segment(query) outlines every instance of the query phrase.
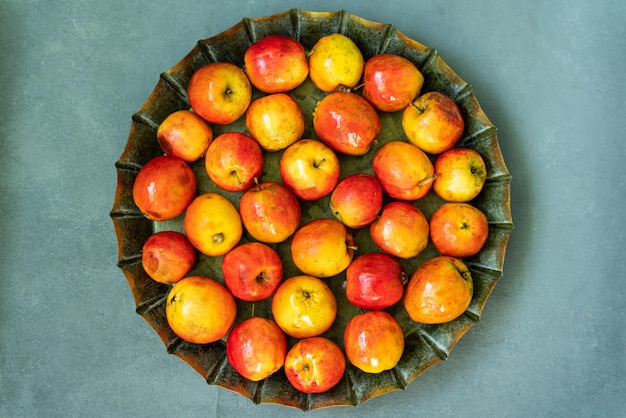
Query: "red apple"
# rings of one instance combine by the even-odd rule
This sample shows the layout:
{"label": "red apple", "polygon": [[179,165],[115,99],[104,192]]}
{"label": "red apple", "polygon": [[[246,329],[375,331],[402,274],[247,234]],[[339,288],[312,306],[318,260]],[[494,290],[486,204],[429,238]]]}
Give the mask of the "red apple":
{"label": "red apple", "polygon": [[356,258],[349,266],[346,271],[346,296],[349,302],[362,309],[375,310],[388,308],[401,300],[404,292],[404,286],[408,279],[403,266],[398,260],[387,254],[376,252],[364,254]]}
{"label": "red apple", "polygon": [[253,43],[246,51],[244,55],[244,70],[253,85],[262,92],[269,93],[276,93],[289,91],[300,85],[307,77],[309,72],[307,56],[301,43],[295,39],[280,35],[270,35]]}
{"label": "red apple", "polygon": [[485,214],[477,208],[467,203],[445,203],[436,210],[431,217],[430,222],[430,237],[435,247],[441,254],[461,258],[474,255],[480,251],[488,238],[489,230],[488,220]]}
{"label": "red apple", "polygon": [[180,281],[191,269],[196,262],[197,256],[195,248],[189,241],[185,235],[176,231],[161,231],[153,234],[146,240],[142,248],[142,266],[147,274],[154,280],[161,283],[170,284]]}
{"label": "red apple", "polygon": [[370,235],[373,241],[376,245],[387,253],[394,256],[406,259],[416,256],[424,250],[428,244],[429,232],[429,225],[427,219],[419,209],[411,203],[402,201],[392,201],[384,206],[379,216],[370,226]]}
{"label": "red apple", "polygon": [[387,112],[394,112],[406,108],[421,90],[424,80],[423,75],[412,62],[401,56],[393,54],[380,54],[372,57],[365,63],[363,77],[363,95],[376,109]]}
{"label": "red apple", "polygon": [[244,301],[254,302],[266,299],[273,295],[283,278],[283,264],[280,257],[276,251],[267,245],[259,242],[248,242],[236,246],[223,257],[221,265],[225,285],[234,296]]}
{"label": "red apple", "polygon": [[460,108],[451,98],[441,93],[432,91],[424,94],[416,98],[405,110],[402,116],[402,126],[409,141],[419,147],[424,151],[431,154],[439,154],[453,147],[462,136],[464,129],[464,120]]}
{"label": "red apple", "polygon": [[216,137],[210,145],[205,156],[205,168],[209,177],[217,186],[226,191],[237,192],[246,190],[255,184],[262,173],[264,160],[262,150],[256,141],[250,137],[240,132],[226,132]]}
{"label": "red apple", "polygon": [[346,363],[344,354],[337,344],[324,337],[311,337],[297,341],[287,354],[284,367],[287,379],[298,391],[305,393],[321,393],[327,391],[339,383],[345,373]]}
{"label": "red apple", "polygon": [[243,224],[250,235],[257,240],[266,243],[276,243],[283,242],[293,234],[299,226],[301,218],[301,208],[296,196],[284,185],[273,182],[263,182],[249,189],[242,195],[239,206],[239,210]]}
{"label": "red apple", "polygon": [[404,305],[407,312],[414,321],[427,324],[439,324],[449,322],[463,314],[467,309],[471,301],[473,293],[473,280],[470,272],[465,264],[459,259],[447,256],[438,256],[427,260],[418,267],[411,277],[406,287],[404,299]]}
{"label": "red apple", "polygon": [[226,62],[214,62],[201,67],[192,74],[187,91],[189,102],[195,112],[208,122],[216,124],[230,124],[243,115],[251,102],[252,94],[252,87],[243,70],[234,64]]}
{"label": "red apple", "polygon": [[339,181],[340,173],[340,162],[335,152],[322,142],[310,139],[302,139],[289,146],[284,152],[280,159],[279,168],[282,181],[298,198],[309,201],[319,199],[331,193]]}
{"label": "red apple", "polygon": [[486,166],[484,160],[478,152],[472,149],[466,148],[452,148],[439,155],[435,161],[434,168],[436,177],[433,183],[433,189],[438,196],[447,201],[452,202],[468,202],[478,196],[482,189],[486,180],[487,172]]}
{"label": "red apple", "polygon": [[345,225],[350,228],[361,228],[366,226],[375,220],[382,207],[383,201],[383,192],[382,187],[379,182],[374,176],[364,173],[356,173],[345,178],[338,184],[331,195],[330,203],[330,208],[334,216]]}
{"label": "red apple", "polygon": [[319,101],[313,111],[313,127],[318,137],[337,152],[350,155],[363,155],[369,151],[373,142],[379,134],[381,129],[380,119],[376,111],[369,102],[355,93],[341,92],[332,92]]}
{"label": "red apple", "polygon": [[252,101],[246,112],[245,121],[246,127],[251,135],[260,145],[265,150],[271,152],[281,150],[292,144],[302,137],[305,127],[305,118],[299,104],[290,96],[284,93],[276,93],[261,97]]}
{"label": "red apple", "polygon": [[415,145],[401,141],[389,141],[377,150],[372,161],[372,166],[375,176],[380,182],[384,190],[390,197],[401,200],[416,200],[425,196],[430,191],[434,178],[434,167],[427,155]]}
{"label": "red apple", "polygon": [[252,317],[234,326],[227,337],[226,344],[226,353],[229,364],[243,377],[252,381],[260,381],[270,376],[284,366],[287,350],[287,340],[285,335],[273,320],[260,317]]}

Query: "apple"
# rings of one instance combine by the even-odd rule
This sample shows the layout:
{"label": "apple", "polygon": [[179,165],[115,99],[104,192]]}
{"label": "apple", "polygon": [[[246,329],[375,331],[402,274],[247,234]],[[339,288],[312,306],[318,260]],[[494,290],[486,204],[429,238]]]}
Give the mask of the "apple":
{"label": "apple", "polygon": [[489,231],[489,226],[487,217],[481,210],[467,203],[455,203],[449,202],[442,205],[433,213],[430,219],[430,237],[435,247],[441,254],[460,258],[467,257],[474,255],[480,251],[484,245],[488,237]]}
{"label": "apple", "polygon": [[381,132],[381,121],[376,111],[369,102],[362,97],[354,93],[344,92],[334,92],[327,95],[318,102],[313,111],[313,125],[316,135],[334,150],[347,155],[363,155],[369,151],[373,142]]}
{"label": "apple", "polygon": [[431,154],[439,154],[453,147],[462,136],[464,129],[464,120],[460,108],[451,98],[439,92],[432,91],[417,97],[403,112],[401,123],[408,140],[419,147],[424,151]]}
{"label": "apple", "polygon": [[235,192],[244,191],[254,185],[262,173],[264,160],[261,148],[254,139],[240,132],[227,132],[217,136],[209,146],[205,158],[205,169],[209,177],[217,186],[226,191]]}
{"label": "apple", "polygon": [[401,359],[404,349],[404,337],[402,329],[396,319],[386,311],[380,310],[373,310],[353,316],[348,322],[344,331],[344,349],[349,362],[359,369],[367,373],[380,373],[394,368]]}
{"label": "apple", "polygon": [[236,298],[248,302],[254,302],[266,299],[273,295],[283,278],[283,264],[281,258],[275,250],[267,245],[259,242],[248,242],[237,246],[223,256],[221,265],[225,285]]}
{"label": "apple", "polygon": [[317,218],[301,226],[294,234],[291,241],[291,251],[292,259],[296,267],[306,275],[323,278],[334,276],[344,271],[353,259],[355,249],[353,236],[343,224],[335,219],[325,218]]}
{"label": "apple", "polygon": [[201,67],[192,74],[187,90],[188,100],[193,110],[205,120],[214,124],[230,124],[243,116],[251,101],[252,95],[252,88],[249,80],[243,70],[234,64],[226,62],[213,62]]}
{"label": "apple", "polygon": [[362,309],[371,310],[385,309],[400,301],[404,292],[404,285],[409,280],[402,264],[396,259],[388,254],[377,252],[370,252],[362,255],[353,260],[346,270],[346,296],[349,302]]}
{"label": "apple", "polygon": [[332,92],[341,89],[353,89],[360,83],[364,65],[364,60],[361,52],[357,45],[348,37],[339,33],[334,33],[322,37],[318,40],[309,53],[308,59],[309,63],[309,75],[314,85],[321,90],[325,92]]}
{"label": "apple", "polygon": [[383,201],[383,191],[379,181],[374,176],[364,173],[355,173],[341,180],[333,191],[329,202],[330,208],[334,216],[345,225],[350,228],[356,229],[365,227],[375,220],[382,207]]}
{"label": "apple", "polygon": [[389,254],[400,258],[407,259],[415,256],[422,252],[426,247],[428,243],[429,233],[429,225],[427,220],[423,213],[415,206],[409,202],[401,201],[393,201],[386,204],[382,209],[380,215],[370,226],[370,235],[373,242],[382,250]]}
{"label": "apple", "polygon": [[274,182],[262,182],[244,192],[239,202],[239,211],[244,227],[253,238],[264,243],[279,243],[288,239],[298,228],[301,218],[301,208],[296,196],[284,185]]}
{"label": "apple", "polygon": [[259,144],[263,149],[269,152],[281,150],[292,144],[302,137],[305,127],[305,117],[299,105],[292,97],[285,93],[275,93],[258,98],[252,101],[246,112],[245,119],[245,124],[250,134]]}
{"label": "apple", "polygon": [[141,212],[150,220],[161,221],[172,219],[182,214],[187,206],[194,198],[197,187],[197,180],[192,170],[184,160],[171,156],[157,156],[146,163],[139,171],[134,181],[132,191],[133,201]]}
{"label": "apple", "polygon": [[339,181],[340,175],[340,162],[335,152],[322,142],[310,139],[301,139],[284,150],[279,163],[279,170],[282,181],[299,199],[310,201],[319,199],[331,193]]}
{"label": "apple", "polygon": [[486,165],[482,157],[477,151],[467,148],[453,148],[444,152],[438,156],[434,163],[434,168],[436,177],[432,187],[436,194],[443,199],[450,202],[468,202],[475,198],[482,190],[486,181],[487,173]]}
{"label": "apple", "polygon": [[379,54],[368,59],[364,66],[362,94],[376,109],[387,112],[395,112],[405,109],[419,93],[424,81],[423,75],[412,62],[401,56],[394,54]]}
{"label": "apple", "polygon": [[175,231],[160,231],[150,235],[143,245],[141,253],[142,259],[142,266],[147,274],[154,280],[161,283],[168,284],[177,282],[183,278],[191,269],[196,261],[197,257],[196,250],[183,233]]}
{"label": "apple", "polygon": [[300,85],[307,78],[309,70],[307,58],[303,45],[297,40],[283,35],[269,35],[253,43],[244,54],[244,70],[253,86],[264,93],[277,93],[289,91]]}
{"label": "apple", "polygon": [[157,140],[160,147],[166,155],[178,157],[188,163],[195,162],[204,155],[213,138],[213,132],[209,124],[197,114],[186,109],[170,113],[160,124],[157,131]]}
{"label": "apple", "polygon": [[416,200],[425,196],[430,190],[435,177],[433,165],[428,156],[418,147],[407,142],[394,140],[386,143],[377,150],[372,161],[372,168],[383,189],[390,197],[400,200]]}
{"label": "apple", "polygon": [[297,275],[289,278],[282,282],[272,298],[272,316],[280,328],[287,334],[295,338],[306,338],[320,335],[330,329],[337,315],[337,302],[335,296],[329,286],[322,279],[305,275]]}
{"label": "apple", "polygon": [[438,256],[427,260],[418,267],[412,275],[405,290],[404,303],[405,308],[412,320],[426,324],[439,324],[449,322],[463,314],[470,304],[473,293],[473,282],[471,274],[467,267],[460,259],[447,256]]}
{"label": "apple", "polygon": [[260,317],[252,317],[234,326],[228,335],[226,342],[225,349],[228,362],[242,377],[251,381],[260,381],[270,376],[283,367],[287,352],[287,338],[274,321]]}
{"label": "apple", "polygon": [[309,394],[326,392],[339,383],[344,375],[346,364],[344,354],[337,344],[324,337],[311,337],[297,342],[287,353],[284,370],[288,380],[294,388],[303,393]]}

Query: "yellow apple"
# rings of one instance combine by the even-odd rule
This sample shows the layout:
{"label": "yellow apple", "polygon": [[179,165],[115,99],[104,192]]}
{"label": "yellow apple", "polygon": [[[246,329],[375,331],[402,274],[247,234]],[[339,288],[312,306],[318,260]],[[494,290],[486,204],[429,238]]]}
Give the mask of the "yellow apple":
{"label": "yellow apple", "polygon": [[452,202],[468,202],[476,197],[482,191],[487,175],[486,165],[482,157],[477,151],[467,148],[452,148],[439,155],[435,161],[434,168],[436,177],[433,183],[433,189],[438,196],[447,201]]}
{"label": "yellow apple", "polygon": [[297,141],[303,135],[305,127],[305,117],[299,105],[292,97],[285,93],[276,93],[261,97],[252,101],[246,112],[245,121],[246,127],[251,135],[259,144],[265,150],[271,152],[281,150]]}
{"label": "yellow apple", "polygon": [[340,89],[353,89],[358,85],[362,75],[364,64],[364,60],[361,52],[356,44],[348,37],[339,33],[334,33],[329,35],[321,37],[313,47],[309,54],[309,75],[313,84],[321,90],[327,92],[331,92]]}

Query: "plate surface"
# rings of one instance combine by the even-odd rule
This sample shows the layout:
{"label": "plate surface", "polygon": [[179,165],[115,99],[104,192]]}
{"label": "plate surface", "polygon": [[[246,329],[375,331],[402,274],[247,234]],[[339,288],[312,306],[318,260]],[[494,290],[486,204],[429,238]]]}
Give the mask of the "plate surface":
{"label": "plate surface", "polygon": [[[357,405],[390,391],[404,388],[429,367],[447,358],[455,344],[470,327],[477,323],[490,293],[502,274],[507,242],[513,227],[510,205],[510,177],[498,144],[497,131],[479,106],[470,85],[457,76],[444,62],[435,51],[405,36],[392,25],[369,21],[346,12],[313,12],[294,9],[268,17],[246,18],[225,32],[199,42],[178,64],[162,74],[153,92],[138,112],[134,114],[127,144],[117,163],[117,188],[111,214],[118,241],[118,265],[124,273],[134,296],[137,312],[154,328],[171,354],[178,356],[206,378],[206,382],[233,390],[257,403],[276,403],[307,410],[338,405]],[[342,381],[328,392],[311,395],[300,393],[289,384],[282,370],[261,382],[246,381],[227,363],[224,340],[208,345],[195,345],[179,339],[169,327],[165,315],[165,300],[170,287],[153,281],[144,271],[141,264],[142,245],[150,235],[161,230],[182,231],[182,217],[164,222],[154,222],[146,219],[133,202],[132,185],[139,170],[146,162],[162,153],[156,139],[157,128],[167,115],[177,110],[189,108],[186,89],[193,71],[210,62],[227,61],[243,66],[243,53],[255,41],[271,34],[280,34],[298,39],[308,51],[321,36],[337,32],[350,37],[361,50],[365,59],[382,52],[401,55],[412,61],[424,74],[425,80],[422,92],[439,91],[451,97],[460,106],[466,123],[464,135],[457,145],[478,150],[487,164],[488,176],[484,189],[472,203],[486,214],[490,224],[488,241],[478,254],[464,260],[471,270],[474,282],[474,295],[468,310],[456,320],[440,325],[425,325],[411,321],[400,302],[387,310],[399,320],[405,335],[405,351],[398,365],[392,370],[376,375],[362,372],[349,364]],[[402,112],[380,113],[383,128],[376,147],[363,157],[342,157],[342,178],[354,172],[371,172],[370,159],[377,147],[390,140],[405,138],[400,121]],[[342,346],[344,324],[359,310],[346,300],[343,288],[345,275],[341,274],[328,280],[337,297],[339,312],[333,328],[324,335]],[[304,137],[315,138],[310,116],[315,103],[325,95],[308,81],[290,93],[300,104],[308,118]],[[241,194],[222,192],[210,181],[201,160],[191,165],[198,179],[198,193],[218,191],[237,205]],[[205,275],[223,282],[220,269],[221,257],[213,258],[198,254],[198,261],[190,273]],[[238,301],[238,322],[251,316],[270,316],[270,300],[253,304]],[[303,223],[312,218],[331,217],[327,198],[303,205]],[[279,181],[278,164],[281,152],[266,154],[263,181]],[[415,203],[428,218],[442,201],[432,192]],[[438,254],[431,243],[418,257],[402,262],[410,275],[423,260]],[[366,230],[354,231],[359,254],[376,249]],[[246,131],[241,119],[228,126],[213,126],[215,136],[226,131]],[[285,278],[299,273],[293,264],[285,262]],[[274,246],[281,255],[289,255],[287,242]]]}

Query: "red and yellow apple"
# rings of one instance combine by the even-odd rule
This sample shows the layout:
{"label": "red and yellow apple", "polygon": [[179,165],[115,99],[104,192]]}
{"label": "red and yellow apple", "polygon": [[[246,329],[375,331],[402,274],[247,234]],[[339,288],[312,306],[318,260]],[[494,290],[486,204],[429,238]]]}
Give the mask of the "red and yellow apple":
{"label": "red and yellow apple", "polygon": [[355,258],[346,270],[346,296],[349,302],[362,309],[371,310],[385,309],[400,301],[404,292],[404,286],[408,280],[404,267],[398,260],[388,254],[377,252],[370,252]]}
{"label": "red and yellow apple", "polygon": [[302,139],[287,147],[281,157],[279,164],[280,175],[283,183],[300,199],[310,201],[319,199],[331,193],[339,181],[341,169],[339,159],[332,149],[320,141],[309,139]]}
{"label": "red and yellow apple", "polygon": [[410,143],[396,140],[387,142],[376,151],[372,161],[372,166],[374,174],[381,184],[384,191],[392,198],[406,201],[419,199],[425,196],[430,190],[435,177],[433,165],[428,156],[418,147]]}
{"label": "red and yellow apple", "polygon": [[369,151],[373,142],[378,136],[381,130],[381,121],[376,111],[369,102],[359,95],[353,93],[340,91],[328,94],[317,103],[313,111],[313,125],[316,135],[334,150],[347,155],[363,155]]}
{"label": "red and yellow apple", "polygon": [[290,91],[301,84],[307,77],[309,71],[307,57],[303,46],[298,40],[282,35],[269,35],[253,43],[244,54],[244,70],[250,81],[258,90],[267,93],[277,93]]}
{"label": "red and yellow apple", "polygon": [[436,177],[432,187],[436,194],[443,199],[450,202],[468,202],[475,198],[482,190],[486,181],[487,173],[486,165],[481,155],[475,150],[468,148],[453,148],[444,152],[438,156],[434,163],[434,168]]}
{"label": "red and yellow apple", "polygon": [[340,89],[353,89],[359,84],[363,72],[364,60],[361,52],[357,45],[348,37],[339,33],[334,33],[322,37],[318,40],[309,53],[308,59],[309,63],[309,75],[314,85],[324,92],[329,92],[336,91]]}
{"label": "red and yellow apple", "polygon": [[300,224],[301,216],[301,208],[296,196],[284,185],[274,182],[262,182],[246,191],[240,199],[239,210],[244,227],[253,238],[264,243],[278,243],[287,240],[296,230]]}
{"label": "red and yellow apple", "polygon": [[291,256],[296,267],[306,275],[323,278],[334,276],[344,271],[353,259],[355,249],[353,236],[347,228],[340,222],[334,219],[326,218],[317,218],[301,226],[294,234],[291,241]]}
{"label": "red and yellow apple", "polygon": [[477,254],[483,247],[488,237],[489,231],[489,226],[487,217],[481,210],[467,203],[454,203],[450,202],[442,205],[433,213],[430,219],[430,237],[435,247],[441,254],[460,258],[467,257]]}
{"label": "red and yellow apple", "polygon": [[305,118],[299,104],[292,97],[285,93],[274,93],[256,99],[251,102],[246,112],[245,119],[245,124],[250,134],[259,144],[263,149],[269,152],[281,150],[292,144],[302,137],[305,127]]}
{"label": "red and yellow apple", "polygon": [[383,192],[382,187],[377,179],[372,175],[364,173],[355,173],[341,180],[333,191],[329,202],[330,208],[334,216],[345,225],[350,228],[356,229],[365,227],[375,220],[382,207],[383,201]]}
{"label": "red and yellow apple", "polygon": [[251,381],[260,381],[270,376],[283,367],[287,352],[287,338],[274,321],[260,317],[252,317],[234,326],[227,337],[225,349],[228,362],[241,376]]}
{"label": "red and yellow apple", "polygon": [[230,124],[243,116],[251,101],[252,95],[252,88],[249,80],[243,70],[234,64],[227,62],[213,62],[201,67],[192,74],[187,90],[188,99],[193,111],[210,123],[219,124]]}
{"label": "red and yellow apple", "polygon": [[405,133],[409,141],[424,151],[431,154],[439,154],[453,147],[460,139],[464,130],[464,118],[458,105],[449,97],[439,92],[432,91],[417,97],[404,111],[401,122]]}
{"label": "red and yellow apple", "polygon": [[345,372],[346,364],[344,354],[339,346],[327,338],[323,337],[313,337],[300,340],[294,344],[287,354],[284,367],[286,376],[291,385],[300,392],[309,394],[326,392],[340,382]]}
{"label": "red and yellow apple", "polygon": [[177,157],[189,163],[196,161],[204,155],[213,138],[213,132],[209,124],[197,114],[185,109],[170,113],[160,124],[157,131],[157,140],[161,148],[166,155]]}
{"label": "red and yellow apple", "polygon": [[414,321],[426,324],[438,324],[445,323],[457,318],[465,312],[471,302],[473,291],[473,282],[471,274],[467,267],[460,259],[447,256],[438,256],[427,260],[418,267],[412,275],[406,287],[404,298],[404,305],[407,312]]}
{"label": "red and yellow apple", "polygon": [[253,186],[262,174],[264,161],[262,150],[254,139],[240,132],[225,132],[215,138],[208,148],[205,158],[205,169],[209,177],[217,186],[226,191],[235,192],[244,191]]}
{"label": "red and yellow apple", "polygon": [[392,201],[383,207],[379,216],[370,226],[370,235],[373,242],[384,251],[389,254],[400,258],[407,259],[415,256],[422,252],[426,247],[428,243],[429,233],[429,225],[428,221],[420,209],[408,202],[402,201]]}
{"label": "red and yellow apple", "polygon": [[153,234],[146,240],[142,248],[142,266],[147,274],[154,280],[158,282],[167,284],[174,283],[182,279],[191,269],[196,261],[197,257],[196,250],[183,233],[175,231],[161,231]]}
{"label": "red and yellow apple", "polygon": [[224,283],[231,293],[238,299],[249,302],[254,302],[266,299],[273,295],[283,278],[283,263],[278,253],[268,245],[258,242],[247,242],[237,246],[223,256],[221,266],[224,279]]}
{"label": "red and yellow apple", "polygon": [[424,81],[423,75],[411,61],[399,55],[393,54],[379,54],[368,59],[364,66],[362,94],[376,109],[387,112],[395,112],[405,109],[419,93]]}

